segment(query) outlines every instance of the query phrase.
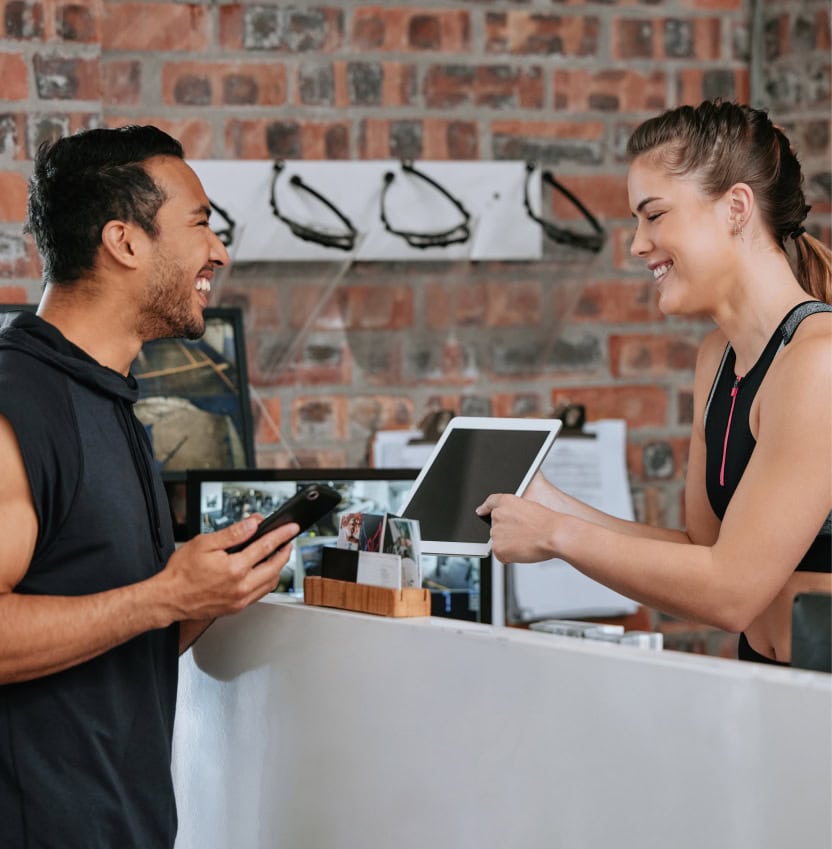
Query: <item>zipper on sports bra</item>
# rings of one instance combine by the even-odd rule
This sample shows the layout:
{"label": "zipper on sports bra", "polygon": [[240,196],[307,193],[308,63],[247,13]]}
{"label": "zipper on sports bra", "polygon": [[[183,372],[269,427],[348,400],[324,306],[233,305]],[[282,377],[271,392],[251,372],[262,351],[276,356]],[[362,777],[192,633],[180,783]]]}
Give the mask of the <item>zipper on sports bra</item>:
{"label": "zipper on sports bra", "polygon": [[720,486],[724,487],[725,483],[724,478],[727,453],[727,448],[729,436],[739,384],[742,378],[735,375],[735,379],[731,391],[731,395],[732,401],[725,433],[723,449],[723,454],[720,472]]}

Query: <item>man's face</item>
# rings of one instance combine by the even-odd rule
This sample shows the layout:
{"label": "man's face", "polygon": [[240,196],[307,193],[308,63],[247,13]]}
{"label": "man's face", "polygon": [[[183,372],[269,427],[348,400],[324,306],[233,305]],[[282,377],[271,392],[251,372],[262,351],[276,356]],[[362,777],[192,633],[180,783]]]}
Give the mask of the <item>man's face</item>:
{"label": "man's face", "polygon": [[209,227],[210,205],[204,190],[197,176],[185,162],[175,157],[157,157],[146,162],[147,171],[167,197],[156,216],[158,236],[152,243],[152,258],[141,306],[140,333],[144,340],[169,337],[199,338],[204,332],[203,311],[208,304],[208,296],[216,267],[226,264],[229,260],[225,246]]}

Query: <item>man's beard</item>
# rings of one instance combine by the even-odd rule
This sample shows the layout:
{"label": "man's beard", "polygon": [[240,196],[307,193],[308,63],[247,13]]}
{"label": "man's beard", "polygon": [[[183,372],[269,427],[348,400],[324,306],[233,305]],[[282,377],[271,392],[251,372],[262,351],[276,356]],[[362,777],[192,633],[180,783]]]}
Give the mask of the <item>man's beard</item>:
{"label": "man's beard", "polygon": [[194,310],[191,292],[185,288],[183,283],[187,278],[186,272],[180,264],[159,252],[144,301],[141,318],[140,333],[145,341],[162,338],[175,338],[198,339],[205,333],[205,323],[200,310]]}

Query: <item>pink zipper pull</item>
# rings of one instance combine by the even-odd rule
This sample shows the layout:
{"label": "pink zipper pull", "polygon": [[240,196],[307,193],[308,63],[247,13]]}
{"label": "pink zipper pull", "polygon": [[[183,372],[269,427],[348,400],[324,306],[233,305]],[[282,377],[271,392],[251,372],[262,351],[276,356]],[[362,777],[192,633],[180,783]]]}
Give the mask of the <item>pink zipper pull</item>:
{"label": "pink zipper pull", "polygon": [[735,375],[735,380],[731,390],[731,396],[732,400],[724,440],[722,462],[720,472],[720,486],[724,487],[724,477],[727,453],[727,446],[738,389],[741,377]]}

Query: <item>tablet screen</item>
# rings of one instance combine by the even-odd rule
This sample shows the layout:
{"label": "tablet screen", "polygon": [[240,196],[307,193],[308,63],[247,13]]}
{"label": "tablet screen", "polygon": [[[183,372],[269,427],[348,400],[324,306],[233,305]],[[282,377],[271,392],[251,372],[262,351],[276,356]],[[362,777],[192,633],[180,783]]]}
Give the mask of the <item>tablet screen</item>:
{"label": "tablet screen", "polygon": [[405,518],[419,519],[422,540],[487,546],[490,539],[490,526],[475,514],[475,510],[490,494],[504,492],[515,493],[543,459],[540,452],[552,438],[552,429],[491,429],[487,427],[470,429],[460,427],[451,429],[411,494],[402,514]]}

